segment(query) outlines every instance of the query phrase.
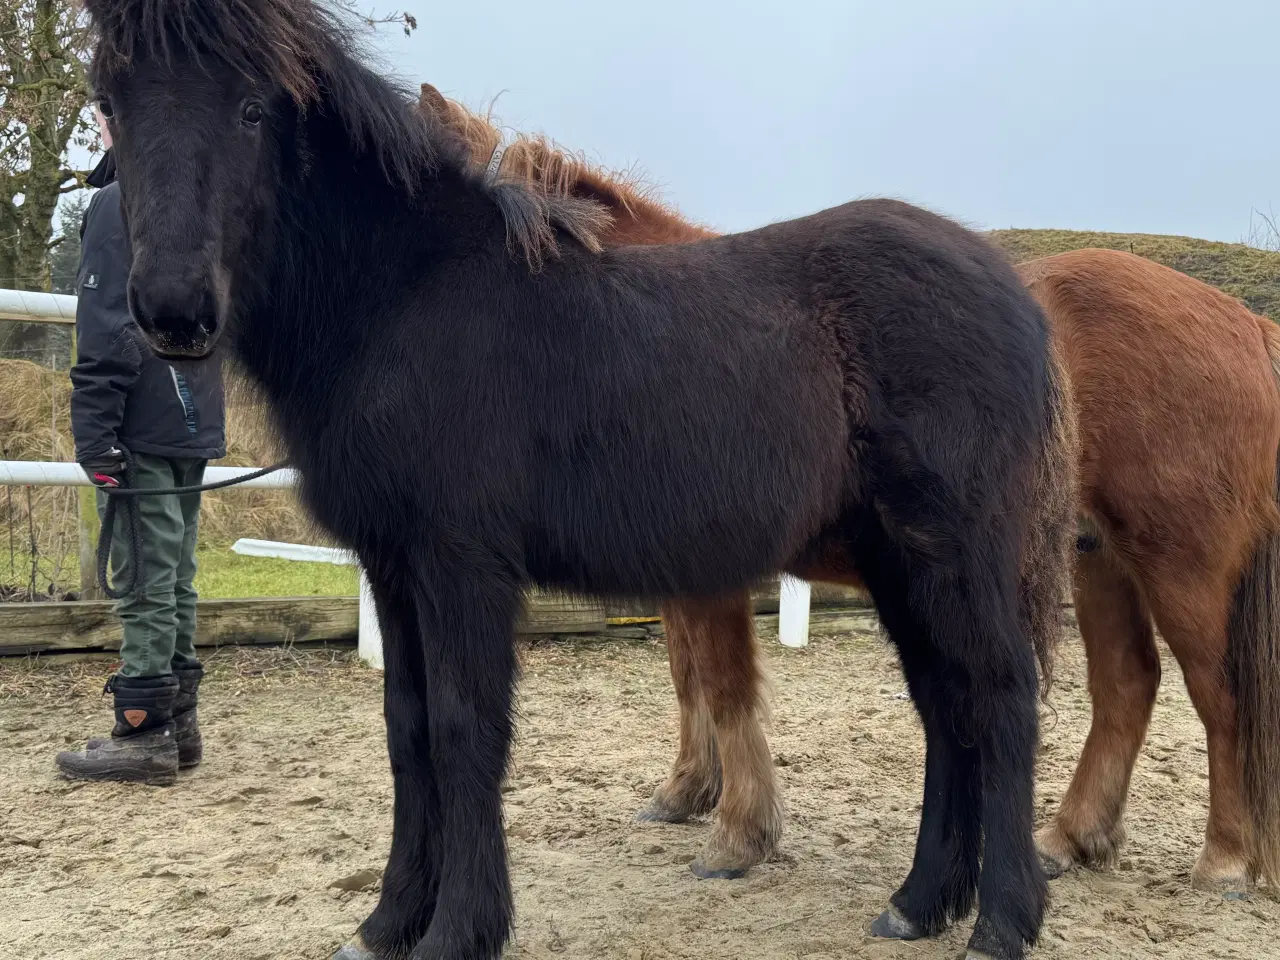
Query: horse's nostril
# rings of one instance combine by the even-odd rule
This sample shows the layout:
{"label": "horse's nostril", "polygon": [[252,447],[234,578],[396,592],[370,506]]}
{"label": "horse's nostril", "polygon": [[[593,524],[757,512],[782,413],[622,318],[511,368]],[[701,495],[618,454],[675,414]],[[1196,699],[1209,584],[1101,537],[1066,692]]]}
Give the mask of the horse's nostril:
{"label": "horse's nostril", "polygon": [[210,336],[216,331],[217,327],[216,319],[212,316],[202,316],[199,320],[198,324],[200,329],[206,336]]}

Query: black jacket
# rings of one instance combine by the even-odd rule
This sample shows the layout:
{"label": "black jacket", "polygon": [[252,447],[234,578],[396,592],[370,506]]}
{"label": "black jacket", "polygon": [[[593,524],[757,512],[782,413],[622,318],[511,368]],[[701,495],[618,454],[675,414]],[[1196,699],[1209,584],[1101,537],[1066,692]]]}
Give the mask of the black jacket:
{"label": "black jacket", "polygon": [[[118,443],[135,452],[167,457],[216,459],[225,455],[224,402],[219,359],[215,358],[175,367],[153,355],[129,315],[126,294],[129,266],[118,184],[110,182],[92,197],[81,228],[82,251],[77,281],[77,362],[70,372],[72,382],[71,417],[77,459],[83,461],[98,457]],[[110,154],[98,171],[111,172]]]}

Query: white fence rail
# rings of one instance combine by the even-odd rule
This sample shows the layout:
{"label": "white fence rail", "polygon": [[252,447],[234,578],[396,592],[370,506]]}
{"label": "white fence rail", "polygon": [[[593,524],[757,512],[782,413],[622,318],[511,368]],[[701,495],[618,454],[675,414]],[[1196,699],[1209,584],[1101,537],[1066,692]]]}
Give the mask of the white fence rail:
{"label": "white fence rail", "polygon": [[[0,485],[65,486],[92,486],[93,484],[77,463],[24,461],[0,461]],[[245,488],[288,488],[296,485],[297,479],[295,472],[289,468],[237,485]],[[253,473],[258,468],[248,467],[225,467],[213,466],[205,470],[204,483],[224,482]]]}
{"label": "white fence rail", "polygon": [[[77,463],[0,460],[0,484],[40,486],[92,486],[91,481]],[[371,592],[362,569],[359,576],[360,590],[358,633],[358,656],[372,667],[382,670],[383,664],[381,638]],[[268,541],[242,541],[236,545],[249,544],[236,552],[261,556],[282,556],[279,551],[272,552],[273,547],[293,547],[299,554],[285,559],[316,559],[305,555],[309,551],[323,551],[331,548],[278,545]],[[294,470],[285,469],[237,485],[243,488],[287,488],[295,485],[298,479]],[[214,467],[205,470],[204,482],[217,482],[251,474],[259,467]]]}
{"label": "white fence rail", "polygon": [[75,324],[77,298],[73,296],[45,293],[0,289],[0,320],[7,320],[25,322],[42,322],[64,324]]}
{"label": "white fence rail", "polygon": [[369,583],[355,556],[351,552],[335,548],[242,538],[232,545],[232,551],[242,555],[275,558],[304,562],[322,562],[340,565],[355,565],[359,570],[359,591],[357,652],[361,660],[373,668],[382,669],[384,664],[380,632],[375,604]]}
{"label": "white fence rail", "polygon": [[355,565],[359,562],[352,552],[337,548],[244,538],[240,538],[232,545],[231,551],[240,555],[284,559],[293,561],[329,563],[336,565]]}
{"label": "white fence rail", "polygon": [[[91,486],[91,482],[80,466],[74,463],[0,460],[0,484],[42,486]],[[781,579],[779,599],[779,640],[785,646],[795,648],[806,647],[809,638],[810,584],[783,574]],[[232,546],[233,551],[242,555],[278,558],[297,561],[356,565],[355,558],[346,551],[325,547],[248,539],[240,539]],[[375,605],[367,578],[361,569],[359,576],[358,655],[364,662],[377,669],[383,668],[383,652]],[[296,484],[296,473],[285,469],[244,483],[243,488],[287,488]],[[215,467],[206,469],[205,482],[214,482],[253,473],[258,467]]]}

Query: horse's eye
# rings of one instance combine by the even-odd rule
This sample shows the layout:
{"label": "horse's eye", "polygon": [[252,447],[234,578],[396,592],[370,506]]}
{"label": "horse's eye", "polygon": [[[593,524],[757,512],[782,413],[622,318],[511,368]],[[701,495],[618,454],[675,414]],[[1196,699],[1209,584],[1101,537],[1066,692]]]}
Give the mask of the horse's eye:
{"label": "horse's eye", "polygon": [[241,119],[244,124],[252,126],[257,125],[262,120],[263,114],[262,105],[255,101],[250,101],[243,106]]}
{"label": "horse's eye", "polygon": [[97,105],[100,112],[104,118],[109,119],[114,118],[114,109],[111,103],[108,99],[102,98],[97,101]]}

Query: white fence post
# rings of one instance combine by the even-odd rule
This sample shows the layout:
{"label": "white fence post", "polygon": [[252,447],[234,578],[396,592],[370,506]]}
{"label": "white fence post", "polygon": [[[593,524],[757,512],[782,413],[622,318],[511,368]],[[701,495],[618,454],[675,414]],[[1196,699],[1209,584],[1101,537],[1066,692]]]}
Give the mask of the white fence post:
{"label": "white fence post", "polygon": [[358,631],[357,650],[359,659],[371,668],[384,669],[382,646],[376,607],[369,582],[353,553],[336,548],[249,539],[239,539],[232,547],[233,552],[251,556],[271,557],[304,562],[324,562],[341,565],[356,565],[359,576]]}
{"label": "white fence post", "polygon": [[359,567],[358,657],[371,668],[382,670],[384,666],[381,636],[376,607],[371,588],[363,569]]}
{"label": "white fence post", "polygon": [[784,574],[780,576],[779,597],[779,640],[782,645],[792,648],[802,648],[808,645],[811,591],[809,582]]}

